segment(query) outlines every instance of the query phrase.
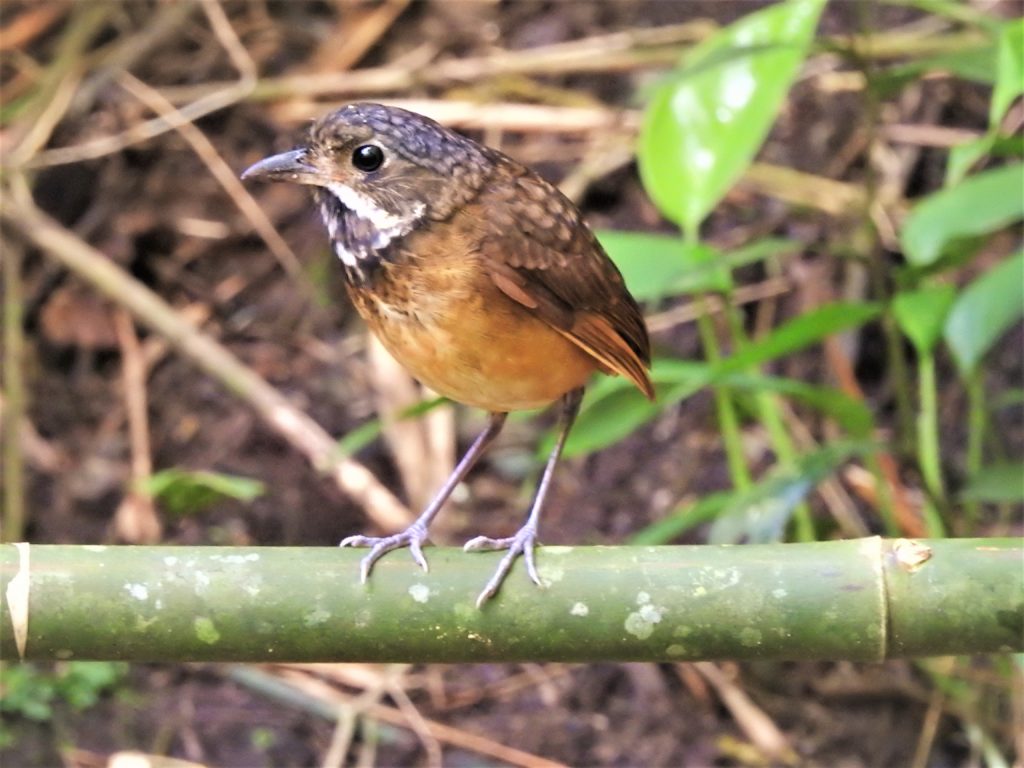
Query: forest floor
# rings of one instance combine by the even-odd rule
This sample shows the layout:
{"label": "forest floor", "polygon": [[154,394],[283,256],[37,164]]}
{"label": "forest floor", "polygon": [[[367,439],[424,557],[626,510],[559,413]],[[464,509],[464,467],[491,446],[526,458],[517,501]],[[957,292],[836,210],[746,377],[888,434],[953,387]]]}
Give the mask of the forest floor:
{"label": "forest floor", "polygon": [[[423,395],[370,341],[347,299],[318,217],[303,191],[278,184],[249,188],[256,203],[221,178],[297,141],[307,121],[348,100],[384,98],[421,108],[526,163],[566,190],[596,227],[672,233],[642,190],[632,152],[641,95],[685,46],[758,7],[752,2],[275,3],[7,2],[1,44],[6,110],[33,71],[12,50],[53,68],[63,113],[39,154],[32,187],[36,204],[196,322],[337,438]],[[797,764],[839,766],[980,765],[984,732],[1005,755],[1013,751],[1024,695],[1012,692],[992,659],[926,661],[672,664],[255,667],[135,664],[93,705],[78,709],[58,696],[45,719],[6,711],[0,760],[7,766],[97,766],[126,749],[219,766],[311,766],[345,757],[343,731],[316,702],[343,700],[358,722],[347,761],[365,764],[687,766]],[[333,545],[347,535],[374,528],[365,511],[238,398],[53,260],[28,249],[23,253],[24,376],[28,402],[26,539],[38,543],[152,542],[171,544]],[[798,80],[758,159],[854,190],[885,189],[894,208],[941,185],[950,132],[986,130],[987,88],[947,76],[920,77],[880,95],[857,87],[853,64],[822,50]],[[598,454],[566,461],[556,479],[543,527],[546,544],[619,543],[687,500],[730,486],[711,393],[705,391]],[[869,297],[837,252],[854,250],[866,223],[809,186],[810,201],[796,205],[786,181],[747,178],[731,191],[703,229],[707,241],[726,249],[769,235],[798,239],[805,249],[775,270],[750,265],[737,275],[759,300],[742,307],[752,333],[838,295]],[[548,413],[514,422],[439,521],[433,540],[454,545],[478,534],[507,535],[520,520],[534,474],[536,444],[554,419]],[[412,506],[420,505],[484,421],[481,413],[443,405],[420,422],[388,425],[353,456]],[[265,491],[252,501],[230,500],[176,514],[127,492],[142,460],[160,469],[210,470],[259,480]],[[957,31],[910,7],[850,1],[828,6],[818,35],[843,36],[905,32],[911,38]],[[882,332],[873,323],[848,339],[847,359],[885,435],[897,429]],[[647,308],[655,348],[688,360],[702,357],[699,335],[680,298]],[[193,120],[199,135],[169,130],[141,141],[133,132],[154,114],[205,98],[224,103]],[[1019,386],[1024,333],[1017,327],[993,354],[987,383],[993,392]],[[777,363],[779,374],[824,384],[837,379],[830,361],[815,349]],[[963,446],[966,401],[958,387],[939,386],[945,440]],[[869,531],[881,530],[870,501],[850,473],[837,479]],[[744,447],[758,474],[772,466],[773,453],[762,432],[751,426]],[[1024,444],[1024,416],[1011,408],[993,439]],[[290,704],[268,696],[257,683],[260,675],[283,681],[298,693]],[[665,39],[640,45],[606,35],[658,29]],[[148,445],[142,457],[129,429],[141,405]],[[552,54],[552,47],[573,41],[590,64]],[[970,688],[970,707],[939,684],[947,679]],[[877,248],[894,263],[901,257],[883,230]],[[241,73],[260,78],[255,90],[232,90]],[[958,447],[945,458],[954,477],[964,458]],[[910,489],[921,481],[908,463],[900,475]],[[320,90],[315,75],[349,72]],[[814,496],[812,512],[828,518],[828,502]],[[993,14],[1019,15],[1013,2],[994,6]],[[808,416],[803,425],[815,435],[828,428]],[[127,372],[130,357],[141,364],[142,380]],[[77,48],[70,30],[92,28]],[[953,364],[943,359],[939,376],[951,381]],[[39,665],[39,681],[62,668]],[[994,244],[990,262],[1010,246]],[[683,540],[703,541],[700,528]]]}

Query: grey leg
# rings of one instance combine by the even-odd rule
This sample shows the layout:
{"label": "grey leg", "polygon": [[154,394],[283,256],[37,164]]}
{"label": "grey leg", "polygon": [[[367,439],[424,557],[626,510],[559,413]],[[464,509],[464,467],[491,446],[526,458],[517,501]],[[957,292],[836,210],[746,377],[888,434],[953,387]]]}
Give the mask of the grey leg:
{"label": "grey leg", "polygon": [[562,399],[559,436],[548,458],[526,522],[512,537],[497,539],[479,536],[464,544],[465,551],[508,549],[507,553],[502,559],[494,575],[477,598],[477,607],[481,608],[487,600],[494,596],[520,554],[524,556],[527,573],[533,582],[539,586],[541,582],[535,566],[534,555],[539,519],[554,472],[569,432],[578,413],[584,390],[580,388],[567,393]]}
{"label": "grey leg", "polygon": [[445,483],[423,513],[405,531],[385,537],[350,536],[340,542],[340,547],[369,547],[370,551],[361,562],[361,581],[365,583],[375,562],[389,551],[408,546],[413,558],[425,572],[429,569],[421,547],[428,537],[428,527],[456,487],[465,477],[486,449],[499,434],[506,420],[507,413],[491,413],[487,427],[474,441]]}

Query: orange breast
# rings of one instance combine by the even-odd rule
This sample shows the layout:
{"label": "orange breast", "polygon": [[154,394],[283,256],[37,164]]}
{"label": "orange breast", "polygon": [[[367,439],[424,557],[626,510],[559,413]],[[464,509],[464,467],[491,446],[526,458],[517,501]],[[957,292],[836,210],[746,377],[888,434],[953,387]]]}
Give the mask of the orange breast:
{"label": "orange breast", "polygon": [[374,290],[349,287],[356,307],[389,352],[423,384],[454,401],[497,413],[547,406],[567,392],[583,385],[597,368],[594,358],[496,289],[492,282],[477,271],[473,259],[422,258],[410,263],[384,266],[388,273]]}

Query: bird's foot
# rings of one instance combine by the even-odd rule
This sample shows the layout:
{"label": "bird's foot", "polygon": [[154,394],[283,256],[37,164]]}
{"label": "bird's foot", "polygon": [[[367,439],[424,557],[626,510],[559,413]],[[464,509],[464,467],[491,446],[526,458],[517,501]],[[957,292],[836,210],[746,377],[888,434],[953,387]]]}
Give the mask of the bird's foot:
{"label": "bird's foot", "polygon": [[543,586],[534,563],[534,550],[537,535],[535,526],[526,524],[512,537],[496,539],[480,536],[468,541],[464,546],[465,551],[481,551],[508,550],[500,562],[496,571],[477,598],[476,607],[481,608],[492,597],[496,594],[515,561],[520,555],[524,557],[527,573],[532,581],[539,586]]}
{"label": "bird's foot", "polygon": [[419,523],[414,523],[406,529],[396,534],[384,537],[371,537],[359,535],[347,537],[340,542],[339,547],[349,547],[370,548],[369,553],[362,559],[360,568],[361,582],[366,583],[370,572],[375,562],[388,552],[399,548],[408,547],[411,555],[417,564],[425,571],[429,570],[427,562],[422,552],[422,545],[427,541],[428,533],[426,526]]}

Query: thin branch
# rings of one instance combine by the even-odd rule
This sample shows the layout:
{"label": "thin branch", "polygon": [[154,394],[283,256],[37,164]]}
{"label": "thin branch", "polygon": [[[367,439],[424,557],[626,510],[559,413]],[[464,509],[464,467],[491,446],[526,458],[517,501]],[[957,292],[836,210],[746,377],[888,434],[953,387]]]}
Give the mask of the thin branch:
{"label": "thin branch", "polygon": [[[688,302],[650,316],[646,320],[649,331],[653,333],[664,331],[684,323],[693,322],[703,315],[722,312],[725,308],[724,302],[716,297],[709,297],[705,300]],[[741,306],[788,293],[792,290],[792,283],[788,278],[776,277],[754,284],[737,287],[731,294],[731,301],[734,306]]]}
{"label": "thin branch", "polygon": [[[156,111],[166,113],[155,119],[138,124],[120,133],[79,144],[30,154],[22,153],[9,165],[16,167],[38,168],[71,163],[98,158],[119,152],[128,147],[190,124],[201,117],[232,105],[248,97],[258,81],[256,66],[235,33],[217,0],[202,0],[202,5],[215,35],[240,73],[238,80],[219,87],[179,109],[168,108]],[[173,13],[165,9],[160,19],[164,21],[160,27],[172,27],[184,19],[188,11],[185,3],[169,7]],[[123,76],[130,76],[125,69]]]}
{"label": "thin branch", "polygon": [[[296,672],[280,677],[252,667],[234,667],[231,672],[232,680],[279,700],[304,707],[309,711],[329,719],[335,719],[338,708],[352,703],[350,697],[321,681],[309,678],[299,682]],[[432,736],[439,742],[523,768],[567,768],[562,764],[506,745],[482,735],[471,733],[462,729],[427,719],[425,723]],[[381,703],[366,707],[364,715],[397,727],[405,728],[409,726],[406,717],[398,708]],[[319,689],[315,695],[310,695],[310,689],[315,686]]]}
{"label": "thin branch", "polygon": [[[254,102],[305,97],[376,96],[408,90],[421,84],[444,85],[459,82],[470,82],[510,74],[554,74],[591,71],[596,72],[623,71],[654,65],[666,66],[675,63],[686,46],[702,41],[718,27],[709,20],[697,20],[681,24],[637,29],[595,36],[580,40],[514,51],[499,51],[483,56],[446,60],[418,68],[393,65],[340,72],[306,73],[263,79],[248,97]],[[163,90],[164,96],[174,104],[186,103],[226,87],[222,81],[195,86],[170,87]]]}
{"label": "thin branch", "polygon": [[140,486],[152,475],[151,445],[149,436],[148,405],[146,382],[148,371],[141,346],[130,314],[120,307],[114,314],[114,323],[122,358],[122,378],[127,417],[131,458],[129,487],[115,514],[114,529],[119,540],[131,543],[154,543],[161,539],[162,527],[151,495]]}
{"label": "thin branch", "polygon": [[203,132],[190,121],[180,119],[180,113],[155,90],[125,71],[119,79],[120,84],[131,94],[170,123],[174,123],[175,129],[189,144],[266,244],[286,273],[299,284],[303,284],[305,280],[299,260],[240,180],[237,171],[226,162]]}

